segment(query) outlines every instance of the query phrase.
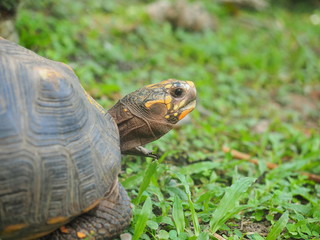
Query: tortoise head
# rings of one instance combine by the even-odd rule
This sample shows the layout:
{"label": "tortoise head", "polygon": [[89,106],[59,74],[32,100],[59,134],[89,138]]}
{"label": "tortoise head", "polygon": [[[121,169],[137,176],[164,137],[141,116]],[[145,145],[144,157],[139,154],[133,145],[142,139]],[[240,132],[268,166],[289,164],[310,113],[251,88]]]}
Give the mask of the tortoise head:
{"label": "tortoise head", "polygon": [[116,103],[117,104],[108,111],[116,122],[118,126],[120,137],[120,142],[121,152],[125,154],[147,155],[151,152],[141,152],[141,146],[145,144],[153,141],[159,138],[172,129],[177,122],[182,119],[196,107],[196,89],[192,81],[182,81],[173,79],[169,79],[155,84],[148,85],[138,90],[127,95]]}

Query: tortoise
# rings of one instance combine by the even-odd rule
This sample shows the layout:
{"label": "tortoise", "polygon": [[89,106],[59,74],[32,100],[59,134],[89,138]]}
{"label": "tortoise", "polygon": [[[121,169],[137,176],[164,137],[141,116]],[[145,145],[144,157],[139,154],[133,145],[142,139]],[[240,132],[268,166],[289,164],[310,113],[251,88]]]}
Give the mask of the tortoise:
{"label": "tortoise", "polygon": [[142,146],[157,139],[174,127],[177,122],[194,109],[196,102],[196,90],[193,82],[170,79],[143,87],[119,100],[109,111],[103,108],[85,92],[74,72],[68,65],[50,60],[5,39],[1,38],[0,43],[0,234],[1,240],[14,239],[34,239],[38,238],[51,239],[111,239],[119,234],[131,223],[131,209],[130,200],[125,190],[118,181],[122,153],[152,157],[157,156]]}

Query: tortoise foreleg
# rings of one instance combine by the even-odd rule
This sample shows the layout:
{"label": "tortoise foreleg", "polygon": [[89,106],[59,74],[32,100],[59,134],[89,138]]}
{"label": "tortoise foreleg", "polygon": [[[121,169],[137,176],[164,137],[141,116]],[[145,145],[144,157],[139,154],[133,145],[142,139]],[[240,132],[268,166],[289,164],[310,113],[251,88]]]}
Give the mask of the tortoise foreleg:
{"label": "tortoise foreleg", "polygon": [[53,240],[64,240],[87,239],[85,240],[94,239],[112,239],[123,231],[130,223],[132,215],[130,200],[126,192],[120,183],[117,183],[117,186],[112,194],[108,194],[95,208],[77,217],[68,224],[62,227],[44,238],[42,239]]}

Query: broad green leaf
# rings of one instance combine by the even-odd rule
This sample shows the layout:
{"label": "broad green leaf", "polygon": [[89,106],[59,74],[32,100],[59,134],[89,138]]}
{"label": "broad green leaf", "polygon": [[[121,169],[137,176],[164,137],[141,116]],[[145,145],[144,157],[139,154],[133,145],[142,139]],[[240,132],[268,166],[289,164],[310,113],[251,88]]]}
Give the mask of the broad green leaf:
{"label": "broad green leaf", "polygon": [[266,240],[274,240],[278,238],[283,230],[287,224],[289,219],[289,213],[287,210],[280,218],[271,228],[269,233],[266,238]]}
{"label": "broad green leaf", "polygon": [[169,239],[169,233],[167,231],[163,230],[159,230],[159,234],[158,232],[157,237],[159,239]]}
{"label": "broad green leaf", "polygon": [[256,240],[263,240],[265,239],[258,234],[259,233],[255,233],[252,235],[250,235],[251,239]]}
{"label": "broad green leaf", "polygon": [[135,240],[139,239],[142,234],[143,233],[150,215],[152,210],[152,203],[150,197],[147,197],[147,198],[138,216],[134,229],[134,233],[133,240]]}
{"label": "broad green leaf", "polygon": [[231,217],[239,210],[242,209],[237,206],[239,201],[241,198],[243,193],[247,191],[250,186],[252,185],[256,178],[252,178],[246,177],[238,180],[230,187],[227,189],[224,195],[216,209],[213,214],[210,223],[210,228],[213,233],[214,233]]}
{"label": "broad green leaf", "polygon": [[202,232],[202,234],[201,232],[197,238],[197,240],[209,240],[209,234],[206,232]]}
{"label": "broad green leaf", "polygon": [[179,171],[181,174],[187,175],[190,175],[196,173],[202,172],[203,171],[207,171],[215,168],[220,165],[219,164],[211,161],[208,161],[206,162],[195,163],[187,166],[182,167]]}
{"label": "broad green leaf", "polygon": [[159,228],[159,224],[157,222],[150,220],[147,221],[147,225],[150,229],[157,230]]}
{"label": "broad green leaf", "polygon": [[177,230],[178,235],[182,232],[184,232],[185,226],[184,214],[183,209],[182,202],[179,196],[175,195],[174,197],[172,213],[174,222]]}
{"label": "broad green leaf", "polygon": [[139,190],[137,198],[133,200],[134,205],[135,204],[139,204],[141,200],[141,197],[143,193],[147,188],[148,187],[151,180],[151,178],[154,174],[156,172],[158,164],[158,161],[154,161],[150,163],[145,173],[141,184]]}

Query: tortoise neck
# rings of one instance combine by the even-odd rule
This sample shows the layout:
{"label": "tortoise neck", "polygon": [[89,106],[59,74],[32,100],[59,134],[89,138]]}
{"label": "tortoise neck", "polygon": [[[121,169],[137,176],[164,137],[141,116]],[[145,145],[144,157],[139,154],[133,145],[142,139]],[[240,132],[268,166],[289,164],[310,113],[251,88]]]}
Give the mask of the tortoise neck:
{"label": "tortoise neck", "polygon": [[173,125],[169,123],[165,123],[154,120],[143,116],[130,107],[129,105],[124,102],[120,100],[110,109],[108,111],[118,126],[119,133],[120,137],[120,145],[121,151],[124,155],[130,150],[148,143],[153,141],[159,138],[172,129]]}

